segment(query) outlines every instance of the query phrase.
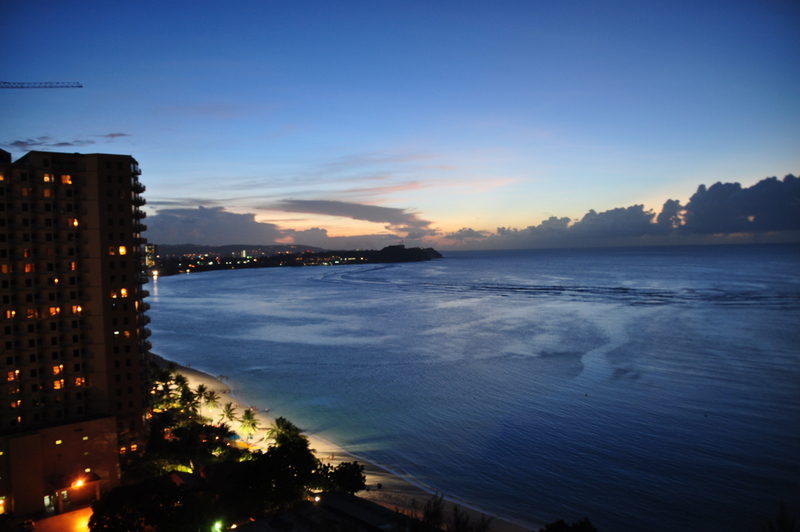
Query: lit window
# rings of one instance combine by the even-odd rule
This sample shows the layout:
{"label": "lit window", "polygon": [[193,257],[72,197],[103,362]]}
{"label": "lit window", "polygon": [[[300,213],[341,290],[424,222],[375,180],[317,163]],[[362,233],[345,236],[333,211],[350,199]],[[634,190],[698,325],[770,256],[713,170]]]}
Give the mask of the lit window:
{"label": "lit window", "polygon": [[13,408],[17,408],[21,406],[21,400],[17,400],[15,401],[11,401],[10,403],[10,407]]}
{"label": "lit window", "polygon": [[122,298],[128,297],[128,292],[126,288],[121,288],[120,291],[120,297],[124,297]]}
{"label": "lit window", "polygon": [[29,196],[31,192],[31,189],[29,188],[22,188],[21,191],[22,196]]}
{"label": "lit window", "polygon": [[56,440],[55,443],[56,445],[60,445],[62,444],[62,440]]}
{"label": "lit window", "polygon": [[9,371],[7,374],[7,380],[11,382],[11,381],[15,381],[19,379],[18,378],[20,372],[17,368],[17,370]]}
{"label": "lit window", "polygon": [[76,271],[77,269],[77,263],[73,261],[74,262],[70,262],[70,270],[72,271]]}
{"label": "lit window", "polygon": [[79,387],[83,387],[85,384],[85,378],[83,377],[76,377],[75,380],[75,386]]}
{"label": "lit window", "polygon": [[35,264],[33,263],[26,263],[24,267],[24,271],[27,273],[31,273],[35,272]]}
{"label": "lit window", "polygon": [[48,188],[45,188],[43,191],[43,195],[45,198],[49,198],[52,197],[52,190]]}
{"label": "lit window", "polygon": [[63,175],[62,174],[61,179],[62,184],[72,184],[72,179],[70,175]]}
{"label": "lit window", "polygon": [[125,255],[127,254],[127,250],[126,246],[119,246],[118,253],[119,251],[119,255]]}
{"label": "lit window", "polygon": [[54,380],[53,386],[55,390],[59,390],[64,388],[64,379]]}
{"label": "lit window", "polygon": [[50,316],[55,316],[59,315],[61,310],[60,307],[51,307],[50,306],[49,311]]}
{"label": "lit window", "polygon": [[127,451],[127,447],[121,447],[119,451],[121,455],[122,454],[123,454]]}
{"label": "lit window", "polygon": [[12,273],[12,269],[11,265],[7,264],[4,264],[0,265],[0,272],[3,273]]}
{"label": "lit window", "polygon": [[82,312],[82,307],[79,305],[73,305],[72,308],[72,313],[78,315],[80,315]]}
{"label": "lit window", "polygon": [[63,371],[64,366],[62,365],[55,365],[57,366],[53,366],[53,375],[58,375],[62,373]]}
{"label": "lit window", "polygon": [[37,319],[39,315],[38,310],[34,309],[28,309],[27,312],[27,318],[32,319]]}
{"label": "lit window", "polygon": [[[85,471],[86,473],[90,473],[91,472],[91,468],[86,468]],[[88,437],[84,437],[84,440],[88,439]]]}
{"label": "lit window", "polygon": [[137,444],[133,444],[130,446],[130,450],[133,452],[135,452],[137,450],[138,446]]}
{"label": "lit window", "polygon": [[43,179],[44,182],[53,182],[53,175],[51,174],[44,174]]}
{"label": "lit window", "polygon": [[113,298],[117,298],[118,296],[117,292],[116,290],[112,290],[110,293],[110,297]]}
{"label": "lit window", "polygon": [[[87,436],[83,436],[82,439],[84,441],[86,441],[90,438]],[[91,469],[87,469],[86,472],[89,472],[90,470]]]}
{"label": "lit window", "polygon": [[6,309],[5,314],[6,319],[12,319],[15,317],[16,311],[12,310],[7,310]]}
{"label": "lit window", "polygon": [[116,253],[116,248],[112,246],[113,247],[109,247],[109,255],[115,255]]}
{"label": "lit window", "polygon": [[26,258],[30,258],[31,254],[31,250],[28,248],[24,248],[23,251],[23,257]]}
{"label": "lit window", "polygon": [[129,331],[124,331],[123,333],[125,338],[130,338],[131,336],[131,332]]}
{"label": "lit window", "polygon": [[68,224],[74,227],[78,227],[79,225],[79,223],[77,219],[68,219]]}

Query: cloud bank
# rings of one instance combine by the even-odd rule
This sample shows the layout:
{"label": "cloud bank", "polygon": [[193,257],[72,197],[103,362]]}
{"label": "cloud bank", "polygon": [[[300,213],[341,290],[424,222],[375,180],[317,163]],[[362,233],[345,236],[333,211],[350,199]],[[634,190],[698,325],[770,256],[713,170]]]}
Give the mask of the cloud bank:
{"label": "cloud bank", "polygon": [[255,214],[238,214],[225,211],[223,207],[206,208],[201,206],[196,209],[162,209],[155,215],[147,219],[148,229],[146,235],[149,242],[160,244],[191,244],[214,245],[241,244],[263,245],[272,244],[284,237],[285,233],[273,224],[255,222]]}
{"label": "cloud bank", "polygon": [[737,183],[717,183],[709,187],[701,185],[685,205],[674,199],[667,200],[658,214],[639,205],[616,208],[601,212],[591,210],[579,220],[555,216],[523,229],[500,227],[494,232],[465,227],[442,236],[432,227],[432,223],[405,209],[392,208],[329,200],[284,200],[261,207],[270,210],[348,218],[380,224],[389,232],[342,237],[329,235],[324,227],[298,230],[256,221],[255,214],[228,213],[222,206],[183,208],[169,202],[152,202],[164,206],[148,219],[148,241],[158,244],[201,244],[208,245],[293,243],[330,249],[377,249],[403,241],[410,246],[432,246],[444,249],[517,249],[530,248],[772,241],[800,241],[800,179],[789,174],[782,181],[772,176],[746,189]]}
{"label": "cloud bank", "polygon": [[160,209],[157,214],[147,217],[148,230],[145,235],[149,242],[157,244],[185,244],[218,245],[238,244],[249,245],[267,245],[279,243],[292,243],[329,249],[380,249],[388,245],[397,244],[402,237],[395,234],[377,234],[346,237],[329,236],[327,230],[318,227],[300,231],[287,228],[281,228],[275,224],[255,221],[255,214],[241,214],[229,212],[222,207],[201,207],[195,208],[170,208]]}
{"label": "cloud bank", "polygon": [[522,229],[499,227],[494,234],[467,228],[445,235],[445,239],[453,246],[465,248],[499,249],[551,247],[563,247],[710,242],[709,236],[720,242],[727,238],[740,242],[743,235],[758,236],[767,233],[800,232],[800,179],[788,174],[782,181],[775,177],[767,178],[747,189],[736,183],[717,183],[709,188],[702,184],[684,207],[678,200],[667,200],[658,215],[640,205],[613,209],[598,213],[591,209],[581,220],[572,223],[572,219],[552,217],[536,225]]}

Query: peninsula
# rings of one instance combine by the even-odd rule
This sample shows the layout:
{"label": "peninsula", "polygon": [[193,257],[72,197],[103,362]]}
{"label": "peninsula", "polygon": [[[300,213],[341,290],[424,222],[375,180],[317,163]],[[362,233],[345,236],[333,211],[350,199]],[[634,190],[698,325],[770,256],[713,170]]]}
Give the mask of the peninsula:
{"label": "peninsula", "polygon": [[153,270],[160,276],[207,271],[233,269],[278,267],[323,266],[381,263],[418,262],[441,258],[441,254],[433,248],[407,248],[401,244],[386,247],[380,250],[362,250],[332,251],[312,250],[300,251],[290,250],[255,256],[245,251],[232,253],[229,246],[225,247],[226,253],[215,252],[210,249],[204,249],[199,253],[187,252],[187,246],[181,246],[181,254],[166,254],[160,248]]}

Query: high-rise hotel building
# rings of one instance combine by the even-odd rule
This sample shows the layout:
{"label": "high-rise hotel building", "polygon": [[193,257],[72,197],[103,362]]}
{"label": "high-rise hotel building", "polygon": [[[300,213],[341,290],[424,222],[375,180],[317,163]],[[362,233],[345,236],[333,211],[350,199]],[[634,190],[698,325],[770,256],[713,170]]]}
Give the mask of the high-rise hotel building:
{"label": "high-rise hotel building", "polygon": [[76,503],[85,502],[120,482],[120,457],[140,449],[144,442],[148,390],[149,348],[144,284],[143,246],[144,190],[137,161],[127,155],[54,153],[34,151],[13,162],[8,152],[0,150],[0,513],[29,514],[45,510],[60,511]]}

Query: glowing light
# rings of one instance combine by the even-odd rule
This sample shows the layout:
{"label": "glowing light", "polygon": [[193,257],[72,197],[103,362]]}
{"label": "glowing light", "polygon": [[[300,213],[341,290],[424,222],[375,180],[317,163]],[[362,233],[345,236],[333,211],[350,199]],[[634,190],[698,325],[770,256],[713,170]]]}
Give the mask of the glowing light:
{"label": "glowing light", "polygon": [[82,479],[78,479],[73,485],[74,488],[78,488],[84,485],[84,480]]}

